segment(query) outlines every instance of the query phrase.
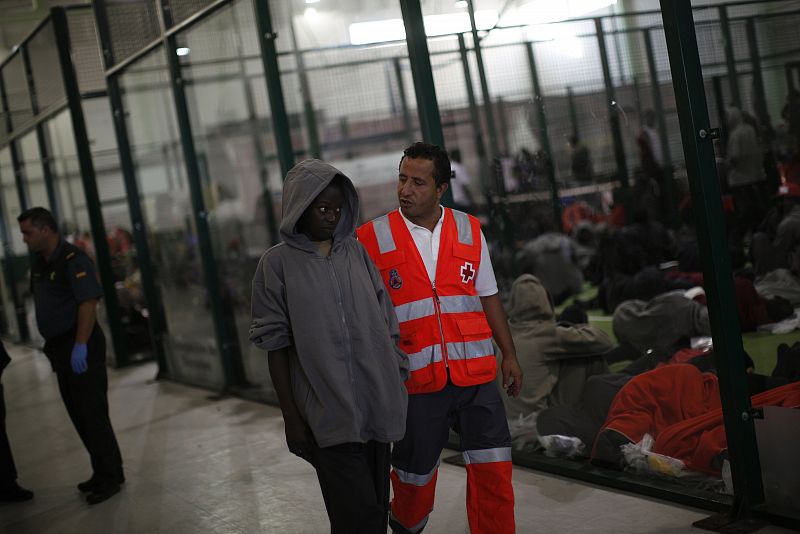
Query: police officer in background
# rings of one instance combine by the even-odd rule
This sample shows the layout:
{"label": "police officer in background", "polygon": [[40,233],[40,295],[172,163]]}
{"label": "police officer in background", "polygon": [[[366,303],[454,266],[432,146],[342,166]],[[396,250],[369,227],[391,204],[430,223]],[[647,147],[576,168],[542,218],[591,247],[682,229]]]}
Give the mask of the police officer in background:
{"label": "police officer in background", "polygon": [[97,303],[103,293],[91,259],[81,250],[60,237],[55,220],[49,211],[39,206],[23,211],[18,220],[23,237],[32,255],[31,286],[35,301],[37,325],[46,342],[43,350],[56,372],[61,396],[70,417],[90,456],[93,473],[91,478],[77,485],[80,491],[89,493],[86,500],[90,505],[99,503],[118,493],[124,480],[121,456],[110,420],[107,400],[106,343],[104,335],[96,320]]}
{"label": "police officer in background", "polygon": [[[5,502],[26,501],[32,499],[34,495],[32,491],[26,489],[19,486],[17,482],[17,473],[6,431],[5,424],[5,414],[6,414],[2,383],[0,383],[0,502]],[[11,360],[0,340],[0,377]]]}

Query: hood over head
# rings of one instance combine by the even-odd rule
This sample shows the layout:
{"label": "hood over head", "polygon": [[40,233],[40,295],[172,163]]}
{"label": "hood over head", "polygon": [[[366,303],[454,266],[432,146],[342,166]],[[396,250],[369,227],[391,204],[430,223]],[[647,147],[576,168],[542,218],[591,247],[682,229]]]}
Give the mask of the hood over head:
{"label": "hood over head", "polygon": [[297,223],[304,212],[316,198],[337,176],[341,176],[341,183],[345,200],[342,209],[342,214],[333,236],[334,249],[343,238],[354,234],[359,216],[359,203],[357,193],[350,179],[335,167],[316,159],[308,159],[297,164],[288,173],[284,182],[282,204],[282,216],[280,228],[281,237],[288,244],[296,248],[312,251],[318,250],[316,245],[306,236],[298,231]]}
{"label": "hood over head", "polygon": [[513,323],[536,321],[550,321],[555,322],[555,314],[551,297],[538,278],[530,274],[523,274],[513,282],[509,304],[509,319]]}

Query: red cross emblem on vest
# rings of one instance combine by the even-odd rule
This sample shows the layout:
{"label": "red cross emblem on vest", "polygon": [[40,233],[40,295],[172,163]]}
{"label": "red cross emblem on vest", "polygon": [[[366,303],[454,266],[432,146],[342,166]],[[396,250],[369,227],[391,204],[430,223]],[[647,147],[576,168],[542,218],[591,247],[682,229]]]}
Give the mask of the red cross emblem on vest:
{"label": "red cross emblem on vest", "polygon": [[460,272],[461,279],[464,284],[468,284],[472,280],[473,280],[476,274],[475,270],[473,268],[472,263],[466,261],[462,267],[461,265]]}

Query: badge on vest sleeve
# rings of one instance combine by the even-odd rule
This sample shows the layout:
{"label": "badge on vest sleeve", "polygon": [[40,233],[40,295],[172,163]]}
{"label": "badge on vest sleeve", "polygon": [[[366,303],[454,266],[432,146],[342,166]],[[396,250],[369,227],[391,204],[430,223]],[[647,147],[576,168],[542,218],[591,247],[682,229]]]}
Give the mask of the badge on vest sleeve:
{"label": "badge on vest sleeve", "polygon": [[465,262],[460,269],[461,280],[464,284],[468,284],[472,280],[475,278],[476,273],[471,262]]}
{"label": "badge on vest sleeve", "polygon": [[392,269],[390,272],[389,284],[391,288],[397,290],[401,288],[403,284],[403,281],[398,272],[397,269]]}

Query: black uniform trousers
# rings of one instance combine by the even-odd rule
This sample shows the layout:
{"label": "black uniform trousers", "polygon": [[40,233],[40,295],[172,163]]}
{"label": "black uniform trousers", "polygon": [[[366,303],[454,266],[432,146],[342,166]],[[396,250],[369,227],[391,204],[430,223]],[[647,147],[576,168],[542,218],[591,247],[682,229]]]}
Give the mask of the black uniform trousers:
{"label": "black uniform trousers", "polygon": [[[6,417],[6,412],[2,382],[0,384],[0,492],[4,489],[9,488],[16,482],[17,477],[17,473],[6,431],[6,427],[5,423]],[[2,377],[3,370],[10,361],[10,359],[1,342],[0,345],[0,377]]]}
{"label": "black uniform trousers", "polygon": [[[2,384],[0,384],[0,491],[6,488],[10,488],[17,481],[17,473],[6,431],[5,420],[6,412]],[[3,370],[0,370],[1,375]]]}
{"label": "black uniform trousers", "polygon": [[322,448],[316,448],[309,460],[316,470],[331,527],[331,534],[386,534],[388,522],[390,484],[389,480],[390,460],[390,444],[369,441],[365,443],[348,443]]}
{"label": "black uniform trousers", "polygon": [[50,360],[56,373],[61,396],[70,418],[90,456],[95,481],[102,483],[120,483],[124,480],[121,455],[110,420],[107,398],[106,340],[100,326],[96,325],[87,343],[88,369],[84,374],[75,374],[70,363],[75,337],[75,330],[46,341],[44,351]]}

